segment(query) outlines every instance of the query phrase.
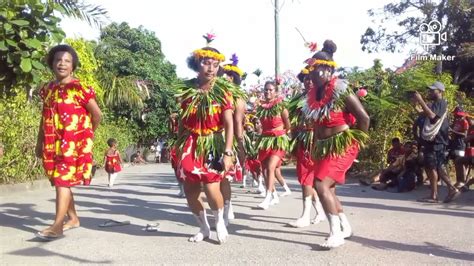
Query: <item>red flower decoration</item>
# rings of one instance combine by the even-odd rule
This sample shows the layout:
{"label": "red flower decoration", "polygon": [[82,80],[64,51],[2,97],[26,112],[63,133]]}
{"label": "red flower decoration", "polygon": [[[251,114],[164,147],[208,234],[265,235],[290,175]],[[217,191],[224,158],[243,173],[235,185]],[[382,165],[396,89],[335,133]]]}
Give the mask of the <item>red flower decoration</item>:
{"label": "red flower decoration", "polygon": [[275,79],[276,84],[278,85],[282,84],[282,77],[281,76],[277,76]]}
{"label": "red flower decoration", "polygon": [[335,88],[335,83],[337,79],[338,78],[333,78],[326,87],[325,89],[324,96],[320,101],[316,100],[316,94],[317,90],[315,86],[311,87],[308,93],[307,103],[309,108],[312,110],[321,108],[323,106],[329,104],[333,97],[334,92]]}
{"label": "red flower decoration", "polygon": [[273,107],[284,100],[283,96],[280,96],[278,97],[277,98],[270,101],[269,102],[261,103],[261,107],[265,109],[269,109]]}
{"label": "red flower decoration", "polygon": [[304,44],[306,45],[305,46],[309,48],[311,52],[315,52],[317,49],[317,43],[315,42],[308,42]]}
{"label": "red flower decoration", "polygon": [[356,93],[359,98],[363,98],[363,97],[367,96],[368,93],[366,89],[362,87],[363,88],[359,88]]}
{"label": "red flower decoration", "polygon": [[209,44],[215,39],[216,35],[212,33],[208,33],[204,35],[203,36],[204,39],[205,37],[207,44]]}

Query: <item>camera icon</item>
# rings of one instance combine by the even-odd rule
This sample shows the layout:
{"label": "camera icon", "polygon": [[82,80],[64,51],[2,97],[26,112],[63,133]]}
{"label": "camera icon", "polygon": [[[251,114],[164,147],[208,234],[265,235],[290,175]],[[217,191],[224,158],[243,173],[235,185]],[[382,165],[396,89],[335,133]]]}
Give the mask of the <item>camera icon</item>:
{"label": "camera icon", "polygon": [[439,45],[447,40],[447,32],[441,33],[441,24],[438,20],[433,20],[428,23],[428,24],[424,23],[419,26],[420,35],[420,39],[419,41],[421,45],[426,46],[435,46]]}

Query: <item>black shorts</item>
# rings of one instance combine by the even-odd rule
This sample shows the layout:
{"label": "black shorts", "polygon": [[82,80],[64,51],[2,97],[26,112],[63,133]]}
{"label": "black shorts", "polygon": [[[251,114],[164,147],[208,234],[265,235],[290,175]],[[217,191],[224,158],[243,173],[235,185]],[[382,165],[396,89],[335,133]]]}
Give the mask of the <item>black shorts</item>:
{"label": "black shorts", "polygon": [[424,166],[428,168],[435,169],[440,169],[446,166],[447,161],[446,152],[445,154],[446,148],[444,147],[440,149],[425,149],[424,154],[423,152],[424,158]]}

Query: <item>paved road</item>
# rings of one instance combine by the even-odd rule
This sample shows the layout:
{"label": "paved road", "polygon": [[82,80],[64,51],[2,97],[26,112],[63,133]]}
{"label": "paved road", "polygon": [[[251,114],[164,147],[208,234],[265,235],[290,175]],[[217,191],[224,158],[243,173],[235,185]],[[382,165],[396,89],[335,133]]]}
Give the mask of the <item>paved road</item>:
{"label": "paved road", "polygon": [[[319,251],[317,244],[323,242],[328,228],[327,222],[300,229],[289,228],[285,225],[301,212],[300,193],[293,169],[285,169],[284,173],[294,191],[292,195],[282,199],[280,204],[265,211],[254,208],[262,199],[234,185],[236,219],[229,228],[231,236],[226,245],[217,245],[213,234],[210,241],[196,244],[187,242],[187,238],[198,230],[184,200],[176,197],[178,190],[169,165],[153,164],[126,168],[113,189],[108,188],[104,177],[95,179],[92,186],[75,188],[75,196],[82,227],[66,232],[66,237],[56,241],[47,243],[34,239],[33,233],[51,223],[54,213],[54,191],[48,187],[32,191],[3,193],[0,197],[0,265],[99,264],[272,264],[408,264],[472,264],[474,260],[474,192],[464,193],[456,203],[450,204],[428,205],[414,200],[427,193],[429,189],[423,188],[411,193],[399,194],[375,191],[352,182],[337,189],[356,234],[343,247],[330,251]],[[130,225],[103,229],[97,226],[108,219],[132,221]],[[160,222],[160,231],[151,233],[142,230],[146,223]]]}

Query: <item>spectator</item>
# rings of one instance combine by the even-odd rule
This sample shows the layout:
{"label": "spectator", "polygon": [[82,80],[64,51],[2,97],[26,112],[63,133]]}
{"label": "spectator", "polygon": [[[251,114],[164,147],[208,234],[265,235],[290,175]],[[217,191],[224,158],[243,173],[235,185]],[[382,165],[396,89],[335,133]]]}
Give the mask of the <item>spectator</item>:
{"label": "spectator", "polygon": [[387,154],[387,163],[390,164],[394,162],[398,157],[403,156],[405,152],[403,147],[401,143],[399,138],[396,137],[391,140],[392,148],[390,149],[389,150]]}
{"label": "spectator", "polygon": [[[463,187],[468,189],[470,185],[466,175],[466,169],[470,166],[474,165],[474,118],[470,117],[469,122],[470,125],[467,136],[464,140],[467,145],[465,152],[464,157],[459,157],[455,159],[456,180],[457,180],[455,187],[459,188]],[[474,179],[471,179],[471,183],[472,181]]]}
{"label": "spectator", "polygon": [[464,140],[467,134],[469,127],[469,123],[466,117],[467,114],[460,107],[456,107],[454,111],[453,110],[454,119],[453,123],[449,130],[451,134],[451,137],[449,145],[449,151],[450,157],[454,160],[459,157],[463,157],[465,152],[466,144]]}
{"label": "spectator", "polygon": [[4,153],[4,147],[3,143],[0,142],[0,158],[2,158]]}
{"label": "spectator", "polygon": [[429,87],[429,98],[432,102],[429,106],[418,92],[414,92],[411,98],[412,102],[416,105],[421,105],[422,113],[425,118],[423,129],[421,133],[421,137],[423,142],[424,152],[424,164],[425,170],[430,180],[431,186],[431,192],[430,196],[420,199],[421,202],[434,203],[438,203],[438,178],[440,178],[448,185],[448,195],[443,202],[450,202],[459,196],[460,191],[453,186],[446,170],[446,156],[445,154],[448,143],[448,131],[449,127],[446,115],[448,107],[447,102],[443,97],[445,87],[441,82],[437,81]]}
{"label": "spectator", "polygon": [[397,192],[407,192],[413,190],[415,187],[416,178],[420,168],[418,162],[418,145],[416,141],[408,142],[405,147],[404,166],[403,170],[397,178]]}
{"label": "spectator", "polygon": [[161,137],[160,139],[157,143],[155,149],[155,162],[160,163],[161,163],[162,159],[162,153],[164,144],[162,140],[161,141]]}
{"label": "spectator", "polygon": [[416,142],[407,142],[404,146],[405,154],[396,158],[389,167],[393,170],[389,174],[381,175],[381,183],[372,187],[377,190],[383,190],[389,187],[397,187],[397,192],[404,192],[413,190],[415,186],[416,174],[416,169],[418,166],[418,148]]}
{"label": "spectator", "polygon": [[[394,138],[391,140],[392,146],[387,153],[387,162],[388,166],[378,173],[377,172],[368,177],[362,178],[359,181],[364,185],[369,185],[378,182],[385,184],[391,180],[395,180],[402,170],[403,166],[401,159],[404,155],[404,149],[401,143],[399,138]],[[374,185],[373,188],[376,189],[381,188],[377,185]]]}
{"label": "spectator", "polygon": [[146,164],[146,162],[141,154],[141,153],[139,150],[131,156],[131,163],[132,165],[139,164]]}

